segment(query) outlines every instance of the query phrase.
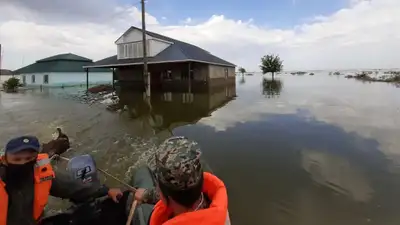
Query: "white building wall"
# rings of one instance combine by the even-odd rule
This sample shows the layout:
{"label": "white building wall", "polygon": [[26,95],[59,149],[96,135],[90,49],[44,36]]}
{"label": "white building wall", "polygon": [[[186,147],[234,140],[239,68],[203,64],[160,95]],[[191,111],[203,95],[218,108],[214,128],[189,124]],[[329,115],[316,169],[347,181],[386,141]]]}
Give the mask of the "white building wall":
{"label": "white building wall", "polygon": [[148,41],[150,42],[149,43],[150,47],[149,57],[153,57],[160,53],[160,52],[164,50],[168,47],[170,46],[170,44],[165,42],[163,42],[156,40],[152,39]]}
{"label": "white building wall", "polygon": [[[72,73],[58,72],[54,72],[52,73],[44,73],[24,74],[20,74],[21,82],[23,82],[25,76],[25,84],[28,86],[41,86],[39,85],[51,87],[64,86],[73,86],[77,85],[86,84],[86,72],[76,72]],[[112,72],[89,72],[89,84],[97,84],[112,83]],[[45,75],[48,75],[48,83],[45,85],[44,80]],[[33,83],[33,76],[35,77],[35,81]]]}
{"label": "white building wall", "polygon": [[[117,45],[120,44],[132,42],[135,42],[142,41],[142,32],[138,30],[134,29],[133,30],[124,35],[117,40],[116,43]],[[149,40],[149,39],[153,39],[153,37],[149,35],[146,35],[146,39]]]}
{"label": "white building wall", "polygon": [[[125,44],[139,42],[141,43],[142,39],[142,32],[138,30],[135,29],[131,31],[124,35],[116,41],[117,47],[117,58],[120,59],[127,58],[123,56],[126,49],[120,48],[118,47]],[[157,39],[149,35],[146,35],[146,39],[148,40],[148,57],[154,57],[169,46],[172,44],[169,42]]]}

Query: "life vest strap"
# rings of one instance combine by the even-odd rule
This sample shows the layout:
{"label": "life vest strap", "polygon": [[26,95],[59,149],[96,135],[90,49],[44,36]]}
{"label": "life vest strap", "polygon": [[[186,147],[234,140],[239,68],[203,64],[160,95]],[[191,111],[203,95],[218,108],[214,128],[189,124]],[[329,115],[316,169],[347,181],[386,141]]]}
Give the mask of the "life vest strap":
{"label": "life vest strap", "polygon": [[50,164],[50,162],[51,162],[49,158],[43,158],[45,159],[38,160],[35,165],[36,167],[40,167],[44,166],[48,164]]}

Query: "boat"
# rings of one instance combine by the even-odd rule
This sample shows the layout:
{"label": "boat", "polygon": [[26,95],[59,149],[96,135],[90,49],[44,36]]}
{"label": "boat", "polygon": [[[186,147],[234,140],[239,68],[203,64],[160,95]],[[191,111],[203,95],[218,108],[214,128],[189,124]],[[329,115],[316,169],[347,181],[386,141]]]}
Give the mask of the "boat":
{"label": "boat", "polygon": [[[111,199],[106,196],[104,197],[92,197],[79,202],[75,202],[72,206],[62,213],[47,217],[40,221],[39,225],[103,225],[111,224],[116,225],[125,225],[127,221],[130,207],[128,207],[132,201],[132,196],[129,190],[123,192],[123,196],[119,199],[119,203],[116,203]],[[130,183],[133,187],[142,188],[155,188],[155,181],[151,171],[147,165],[139,169]],[[154,205],[148,204],[139,204],[136,208],[131,224],[134,225],[145,225],[149,224],[149,221]],[[93,188],[94,191],[98,189]]]}

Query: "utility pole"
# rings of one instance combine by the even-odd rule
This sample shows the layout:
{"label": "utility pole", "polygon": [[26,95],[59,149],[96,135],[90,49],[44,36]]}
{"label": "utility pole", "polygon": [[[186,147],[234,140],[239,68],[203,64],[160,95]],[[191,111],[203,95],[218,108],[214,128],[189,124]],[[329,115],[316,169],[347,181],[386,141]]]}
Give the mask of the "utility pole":
{"label": "utility pole", "polygon": [[2,56],[3,58],[2,51],[2,46],[0,43],[0,75],[2,75]]}
{"label": "utility pole", "polygon": [[142,16],[142,31],[143,55],[143,74],[146,92],[146,96],[149,97],[150,97],[151,91],[151,81],[150,76],[148,72],[147,53],[147,49],[146,32],[145,13],[145,0],[141,0]]}

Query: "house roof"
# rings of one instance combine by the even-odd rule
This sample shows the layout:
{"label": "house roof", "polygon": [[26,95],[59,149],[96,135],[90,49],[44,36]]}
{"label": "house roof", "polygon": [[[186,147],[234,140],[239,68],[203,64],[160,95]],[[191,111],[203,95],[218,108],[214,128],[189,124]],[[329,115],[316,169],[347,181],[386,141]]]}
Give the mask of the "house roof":
{"label": "house roof", "polygon": [[[154,57],[148,57],[148,63],[151,64],[173,62],[196,61],[205,63],[235,67],[235,65],[218,57],[213,55],[209,52],[201,48],[188,43],[183,42],[175,39],[152,32],[146,30],[146,34],[158,39],[164,40],[173,43],[168,47],[162,51]],[[143,64],[143,58],[127,59],[117,59],[117,55],[116,55],[97,61],[92,65],[86,67],[108,67],[124,65],[128,65]],[[132,25],[121,37],[126,34],[135,29],[141,31],[141,29],[133,26]]]}
{"label": "house roof", "polygon": [[52,56],[36,61],[37,62],[43,62],[58,61],[62,60],[71,61],[90,62],[92,62],[92,60],[81,56],[70,53],[65,53],[67,54],[60,54]]}
{"label": "house roof", "polygon": [[[16,70],[15,69],[14,74],[40,73],[55,72],[83,72],[85,71],[83,67],[93,64],[92,60],[87,58],[70,53],[65,54],[61,54],[53,56],[38,60],[34,63]],[[106,72],[111,71],[108,69],[100,68],[91,70],[91,72]]]}
{"label": "house roof", "polygon": [[0,69],[0,75],[13,75],[13,72],[10,70],[4,69]]}

